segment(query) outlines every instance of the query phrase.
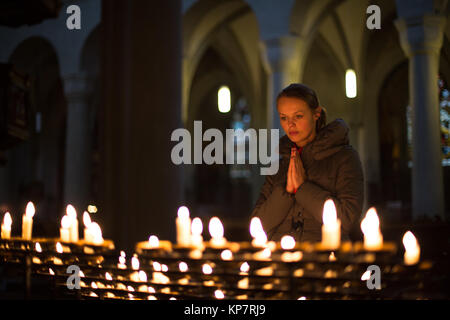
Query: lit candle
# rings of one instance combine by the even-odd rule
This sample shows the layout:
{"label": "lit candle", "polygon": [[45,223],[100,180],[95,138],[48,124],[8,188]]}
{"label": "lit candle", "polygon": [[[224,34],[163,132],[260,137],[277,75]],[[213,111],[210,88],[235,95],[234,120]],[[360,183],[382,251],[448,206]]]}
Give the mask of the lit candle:
{"label": "lit candle", "polygon": [[119,263],[117,265],[118,268],[120,269],[124,269],[128,268],[126,266],[126,255],[124,251],[121,251],[120,254],[119,259]]}
{"label": "lit candle", "polygon": [[420,254],[420,247],[417,240],[411,231],[407,231],[403,237],[403,242],[405,249],[404,259],[404,263],[407,265],[413,265],[418,263],[419,262]]}
{"label": "lit candle", "polygon": [[149,238],[148,243],[149,241],[149,247],[152,248],[159,248],[159,240],[157,236],[153,235],[152,234]]}
{"label": "lit candle", "polygon": [[70,219],[70,241],[73,242],[78,242],[79,238],[78,224],[77,215],[75,208],[71,205],[69,203],[66,208],[66,213],[67,215]]}
{"label": "lit candle", "polygon": [[26,240],[30,240],[32,239],[32,235],[33,217],[35,213],[35,208],[32,202],[28,202],[26,209],[26,213],[23,215],[22,228],[22,238]]}
{"label": "lit candle", "polygon": [[329,250],[337,249],[340,245],[340,236],[341,238],[340,231],[341,223],[339,219],[337,219],[337,214],[335,205],[333,200],[329,199],[325,201],[323,211],[322,239],[322,246],[326,249],[331,249]]}
{"label": "lit candle", "polygon": [[294,238],[293,237],[289,235],[286,235],[282,237],[281,242],[281,246],[283,250],[290,250],[294,248],[296,243]]}
{"label": "lit candle", "polygon": [[2,225],[1,226],[1,238],[4,239],[9,239],[11,235],[11,230],[12,220],[11,216],[9,212],[6,212],[4,216]]}
{"label": "lit candle", "polygon": [[83,216],[84,232],[84,239],[86,243],[93,243],[93,235],[90,228],[89,227],[92,222],[90,216],[88,212],[84,211]]}
{"label": "lit candle", "polygon": [[185,206],[181,206],[178,210],[177,214],[178,216],[176,219],[177,241],[177,243],[181,246],[189,246],[190,244],[191,224],[191,220],[189,216],[189,211],[187,207]]}
{"label": "lit candle", "polygon": [[70,242],[70,227],[71,223],[70,218],[66,215],[64,215],[61,220],[60,237],[62,242]]}
{"label": "lit candle", "polygon": [[99,245],[103,244],[104,241],[102,236],[102,232],[100,226],[95,222],[91,222],[91,223],[88,228],[91,230],[89,231],[92,235],[93,239],[92,243],[95,245]]}
{"label": "lit candle", "polygon": [[364,235],[364,248],[367,250],[380,250],[383,245],[383,238],[379,226],[379,219],[377,214],[375,208],[371,207],[367,212],[365,217],[361,223],[361,228]]}
{"label": "lit candle", "polygon": [[204,249],[202,233],[203,231],[203,226],[202,222],[200,218],[197,217],[193,219],[191,227],[192,232],[191,239],[191,245],[195,247],[197,249],[203,250]]}
{"label": "lit candle", "polygon": [[210,243],[212,247],[219,248],[223,247],[225,246],[227,242],[223,235],[224,235],[224,229],[222,224],[219,218],[215,217],[212,217],[209,223],[209,230],[211,237]]}
{"label": "lit candle", "polygon": [[250,226],[250,233],[253,238],[252,243],[253,246],[258,247],[265,247],[267,243],[267,237],[266,233],[265,233],[261,222],[259,218],[255,217],[251,219]]}

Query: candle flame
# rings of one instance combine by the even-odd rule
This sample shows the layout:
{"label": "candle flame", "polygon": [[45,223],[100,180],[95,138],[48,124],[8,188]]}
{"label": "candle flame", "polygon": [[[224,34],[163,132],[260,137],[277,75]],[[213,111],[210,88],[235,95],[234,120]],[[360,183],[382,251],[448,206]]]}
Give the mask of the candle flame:
{"label": "candle flame", "polygon": [[416,238],[411,231],[407,231],[404,235],[402,241],[406,251],[411,251],[418,247],[418,243]]}
{"label": "candle flame", "polygon": [[159,272],[161,272],[162,268],[161,269],[161,265],[160,263],[155,261],[154,263],[153,261],[153,267],[154,271]]}
{"label": "candle flame", "polygon": [[254,217],[251,219],[250,226],[250,233],[257,243],[257,244],[262,245],[266,243],[267,241],[267,236],[263,228],[261,221],[258,217]]}
{"label": "candle flame", "polygon": [[42,248],[40,244],[37,242],[35,245],[35,250],[40,253],[42,252]]}
{"label": "candle flame", "polygon": [[153,235],[151,235],[148,240],[150,248],[158,248],[159,246],[159,240],[157,236]]}
{"label": "candle flame", "polygon": [[84,275],[83,271],[80,270],[79,273],[79,277],[85,277],[85,273]]}
{"label": "candle flame", "polygon": [[375,208],[373,207],[367,211],[365,218],[361,221],[361,229],[365,235],[371,232],[376,232],[379,228],[379,219]]}
{"label": "candle flame", "polygon": [[180,219],[185,219],[189,218],[189,210],[186,206],[183,206],[179,207],[177,214]]}
{"label": "candle flame", "polygon": [[282,249],[287,250],[293,249],[294,248],[296,243],[294,238],[293,237],[289,235],[286,235],[282,237],[281,241],[281,245]]}
{"label": "candle flame", "polygon": [[111,275],[107,272],[105,274],[105,279],[110,281],[113,280]]}
{"label": "candle flame", "polygon": [[198,235],[198,236],[202,234],[203,230],[203,226],[202,222],[200,218],[197,217],[193,219],[191,226],[191,231],[193,235]]}
{"label": "candle flame", "polygon": [[265,248],[263,251],[262,249],[261,256],[263,259],[267,259],[271,257],[271,252],[270,248]]}
{"label": "candle flame", "polygon": [[102,233],[100,226],[95,222],[92,222],[88,227],[92,234],[94,239],[93,242],[97,244],[101,243],[103,242]]}
{"label": "candle flame", "polygon": [[209,232],[212,238],[222,238],[224,234],[224,229],[222,224],[219,218],[215,217],[211,218],[211,219],[209,223]]}
{"label": "candle flame", "polygon": [[61,220],[61,226],[63,229],[67,229],[70,228],[71,222],[71,220],[69,216],[65,215],[64,215]]}
{"label": "candle flame", "polygon": [[140,266],[139,260],[136,255],[134,255],[131,260],[132,269],[134,270],[138,270]]}
{"label": "candle flame", "polygon": [[29,202],[28,203],[26,207],[26,215],[28,218],[32,218],[33,217],[35,213],[35,209],[34,205],[31,201]]}
{"label": "candle flame", "polygon": [[142,282],[147,282],[147,275],[144,271],[140,270],[142,271],[139,271],[139,280]]}
{"label": "candle flame", "polygon": [[371,275],[371,271],[370,270],[366,270],[368,271],[365,271],[361,277],[361,281],[365,281],[369,280]]}
{"label": "candle flame", "polygon": [[188,271],[188,265],[184,262],[180,262],[179,265],[179,269],[181,272],[185,272]]}
{"label": "candle flame", "polygon": [[55,275],[54,271],[50,268],[49,269],[49,274],[51,275]]}
{"label": "candle flame", "polygon": [[221,256],[222,259],[228,261],[233,259],[233,255],[231,251],[229,249],[225,249],[227,250],[222,251]]}
{"label": "candle flame", "polygon": [[223,292],[219,289],[215,291],[215,297],[218,299],[224,299],[224,297],[225,297]]}
{"label": "candle flame", "polygon": [[168,266],[166,264],[162,264],[161,267],[161,271],[163,272],[167,272],[168,270]]}
{"label": "candle flame", "polygon": [[300,297],[296,300],[306,300],[306,297],[304,296]]}
{"label": "candle flame", "polygon": [[335,205],[333,200],[331,199],[329,199],[325,201],[323,211],[323,224],[326,225],[331,225],[336,223],[337,219],[337,214]]}
{"label": "candle flame", "polygon": [[70,219],[71,219],[75,220],[77,217],[76,211],[74,207],[70,204],[66,206],[66,213],[68,217],[69,215]]}
{"label": "candle flame", "polygon": [[63,248],[60,242],[57,242],[56,245],[56,251],[59,253],[63,253]]}
{"label": "candle flame", "polygon": [[12,219],[10,213],[8,212],[6,212],[3,219],[3,224],[6,228],[10,229],[12,223]]}
{"label": "candle flame", "polygon": [[83,216],[83,221],[85,228],[88,228],[91,223],[92,223],[89,213],[86,211],[84,211]]}
{"label": "candle flame", "polygon": [[211,274],[213,271],[212,267],[208,264],[203,264],[202,269],[203,273],[206,274]]}
{"label": "candle flame", "polygon": [[241,264],[240,271],[246,273],[250,270],[250,267],[248,263],[246,262],[245,262]]}

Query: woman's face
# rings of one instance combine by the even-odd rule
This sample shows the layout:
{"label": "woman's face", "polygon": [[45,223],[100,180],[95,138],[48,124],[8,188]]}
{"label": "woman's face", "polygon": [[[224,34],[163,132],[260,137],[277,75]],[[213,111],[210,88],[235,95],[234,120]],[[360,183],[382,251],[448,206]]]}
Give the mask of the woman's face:
{"label": "woman's face", "polygon": [[291,141],[302,147],[314,140],[316,134],[315,129],[317,119],[320,117],[321,107],[317,107],[313,112],[306,102],[298,98],[292,97],[281,97],[278,101],[277,107],[279,114],[281,126]]}

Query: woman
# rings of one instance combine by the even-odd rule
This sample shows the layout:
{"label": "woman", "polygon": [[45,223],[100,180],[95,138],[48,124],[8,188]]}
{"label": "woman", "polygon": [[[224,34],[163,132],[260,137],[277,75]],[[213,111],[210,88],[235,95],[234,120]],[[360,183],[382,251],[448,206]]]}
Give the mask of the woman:
{"label": "woman", "polygon": [[302,84],[291,84],[280,93],[277,98],[277,108],[280,118],[281,125],[286,134],[280,140],[279,150],[281,158],[278,173],[271,176],[267,176],[252,214],[260,218],[265,231],[271,240],[279,241],[283,235],[291,235],[298,241],[305,241],[316,242],[321,241],[321,233],[323,205],[326,200],[330,198],[335,202],[338,217],[341,221],[341,228],[342,240],[349,240],[349,233],[355,222],[359,219],[362,209],[364,193],[363,174],[358,154],[349,144],[348,132],[349,128],[342,119],[338,119],[326,125],[326,116],[324,108],[320,106],[315,93],[312,89]]}

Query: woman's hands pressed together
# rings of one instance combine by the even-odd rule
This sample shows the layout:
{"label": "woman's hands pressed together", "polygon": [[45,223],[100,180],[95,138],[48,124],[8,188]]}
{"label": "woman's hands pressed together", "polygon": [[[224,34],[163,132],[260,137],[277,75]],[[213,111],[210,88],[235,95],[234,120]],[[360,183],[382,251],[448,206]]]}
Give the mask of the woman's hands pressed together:
{"label": "woman's hands pressed together", "polygon": [[287,174],[287,178],[286,191],[289,193],[295,193],[300,186],[306,181],[306,173],[300,156],[296,149],[297,148],[291,148],[291,153],[289,166]]}

